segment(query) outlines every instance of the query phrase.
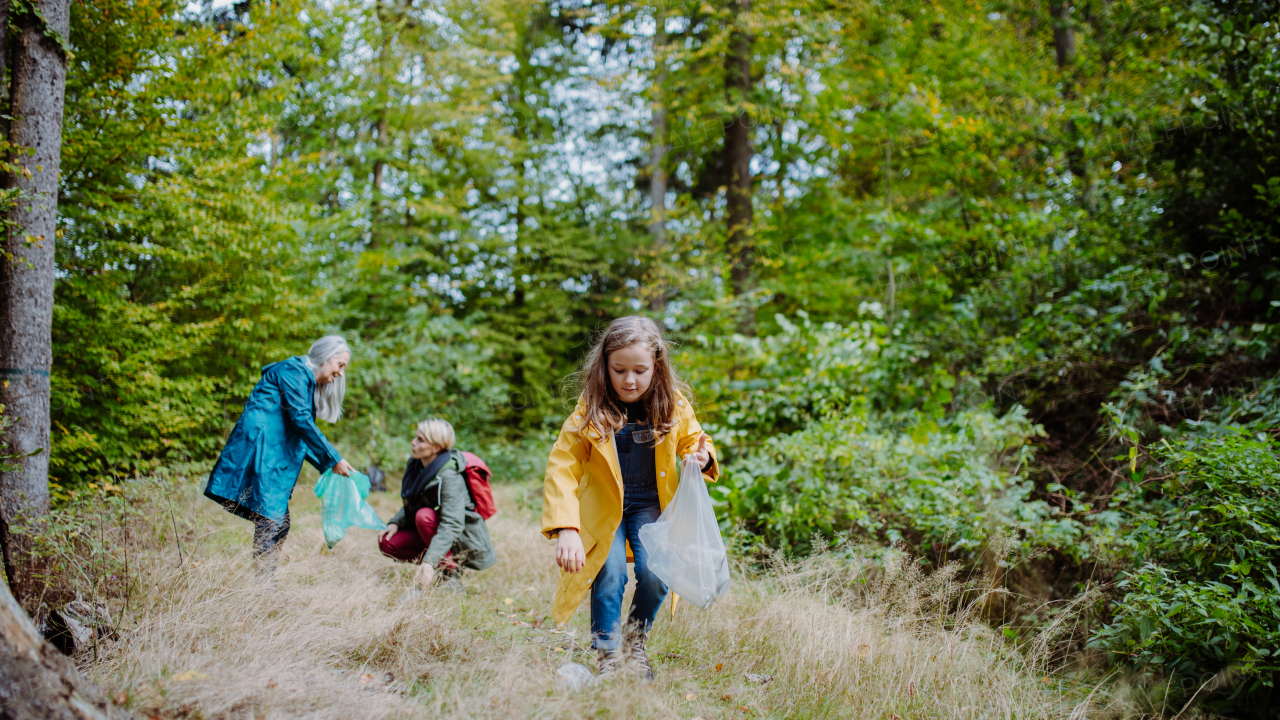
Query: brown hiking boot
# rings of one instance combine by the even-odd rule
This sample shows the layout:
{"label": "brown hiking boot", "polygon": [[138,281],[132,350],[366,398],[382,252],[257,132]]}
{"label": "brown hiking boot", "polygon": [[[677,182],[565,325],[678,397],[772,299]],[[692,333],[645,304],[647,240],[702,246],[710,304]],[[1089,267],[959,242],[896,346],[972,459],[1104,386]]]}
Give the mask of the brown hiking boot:
{"label": "brown hiking boot", "polygon": [[599,668],[598,673],[599,678],[611,678],[616,676],[623,658],[621,653],[617,650],[613,650],[597,649],[598,665]]}
{"label": "brown hiking boot", "polygon": [[647,653],[647,632],[635,631],[629,634],[628,641],[630,648],[627,659],[628,668],[630,672],[648,681],[654,680],[655,674]]}

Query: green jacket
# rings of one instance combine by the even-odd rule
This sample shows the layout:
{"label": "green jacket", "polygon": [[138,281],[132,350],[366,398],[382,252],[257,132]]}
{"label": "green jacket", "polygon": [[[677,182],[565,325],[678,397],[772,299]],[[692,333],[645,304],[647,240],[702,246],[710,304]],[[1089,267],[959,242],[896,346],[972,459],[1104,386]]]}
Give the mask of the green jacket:
{"label": "green jacket", "polygon": [[[437,531],[421,561],[434,567],[449,551],[462,566],[478,570],[485,569],[497,563],[497,557],[484,520],[477,512],[463,473],[461,453],[454,453],[433,479],[426,484],[416,497],[404,499],[404,506],[389,522],[403,530],[413,527],[412,518],[407,511],[422,508],[432,508],[438,513],[439,521]],[[411,458],[406,468],[404,481],[406,485],[413,473],[424,472],[421,460]]]}

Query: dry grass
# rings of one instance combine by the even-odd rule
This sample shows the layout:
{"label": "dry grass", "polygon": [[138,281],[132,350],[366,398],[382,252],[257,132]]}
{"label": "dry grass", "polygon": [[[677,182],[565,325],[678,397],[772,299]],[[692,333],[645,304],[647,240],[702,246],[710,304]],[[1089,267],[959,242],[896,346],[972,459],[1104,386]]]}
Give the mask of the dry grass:
{"label": "dry grass", "polygon": [[[659,678],[651,685],[625,679],[575,693],[557,687],[555,669],[572,660],[594,667],[586,631],[588,610],[584,605],[564,633],[546,627],[555,583],[551,544],[540,536],[532,516],[513,505],[513,492],[500,491],[501,512],[490,524],[501,560],[497,567],[465,577],[466,592],[412,594],[411,568],[380,557],[371,531],[353,530],[332,554],[322,554],[318,504],[305,485],[294,494],[294,530],[274,581],[257,579],[248,561],[249,526],[200,497],[190,482],[183,491],[136,501],[139,512],[123,540],[134,568],[145,568],[121,623],[119,640],[100,647],[96,665],[83,658],[87,671],[112,694],[146,716],[225,718],[553,717],[722,718],[797,717],[900,718],[1091,718],[1122,716],[1123,707],[1106,693],[1036,666],[976,619],[949,577],[919,578],[906,565],[861,591],[855,570],[829,556],[752,580],[737,574],[731,594],[707,612],[682,605],[673,619],[664,605],[650,646]],[[389,517],[399,498],[382,494],[373,499],[383,517]],[[167,512],[172,505],[183,540],[181,564]],[[746,672],[772,676],[766,684],[749,682]]]}

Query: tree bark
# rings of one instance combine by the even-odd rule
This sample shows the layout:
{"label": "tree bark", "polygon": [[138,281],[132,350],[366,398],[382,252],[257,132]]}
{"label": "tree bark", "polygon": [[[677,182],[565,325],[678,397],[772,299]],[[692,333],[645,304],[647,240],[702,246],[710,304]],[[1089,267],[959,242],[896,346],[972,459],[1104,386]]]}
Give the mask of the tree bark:
{"label": "tree bark", "polygon": [[[3,75],[7,59],[6,53],[8,48],[7,43],[10,8],[11,3],[10,0],[0,0],[0,79]],[[7,93],[2,94],[7,98]],[[7,127],[6,129],[6,138],[7,136]],[[0,82],[0,86],[4,85]]]}
{"label": "tree bark", "polygon": [[0,718],[8,720],[124,720],[131,717],[130,713],[111,704],[98,687],[80,675],[73,662],[41,637],[30,619],[4,585],[0,583]]}
{"label": "tree bark", "polygon": [[375,146],[378,154],[374,164],[373,177],[373,193],[376,197],[382,194],[384,172],[385,168],[384,154],[386,143],[387,123],[385,109],[383,109],[375,126],[376,130]]}
{"label": "tree bark", "polygon": [[[1056,64],[1062,76],[1062,96],[1064,100],[1070,101],[1075,99],[1075,78],[1072,72],[1076,50],[1074,34],[1070,19],[1071,7],[1065,0],[1050,3],[1049,10],[1052,20]],[[1087,170],[1084,151],[1081,146],[1081,137],[1074,119],[1068,119],[1064,124],[1064,129],[1067,140],[1067,154],[1068,168],[1074,177],[1081,181],[1080,193],[1085,202],[1089,202]]]}
{"label": "tree bark", "polygon": [[8,216],[9,226],[0,263],[0,394],[0,401],[7,416],[17,419],[3,437],[11,451],[24,455],[16,472],[0,473],[0,541],[3,545],[5,569],[16,598],[31,611],[36,600],[37,580],[29,535],[15,532],[30,519],[48,514],[48,473],[50,438],[50,407],[51,329],[60,152],[66,73],[66,55],[62,43],[69,33],[70,0],[38,0],[38,14],[26,10],[13,19],[17,28],[10,110],[12,121],[9,143],[16,149],[10,161],[19,169],[4,179],[4,186],[22,192]]}
{"label": "tree bark", "polygon": [[370,230],[370,248],[381,248],[382,242],[379,226],[382,212],[383,192],[383,180],[385,168],[385,153],[387,126],[385,106],[381,111],[375,127],[377,135],[375,139],[375,149],[376,157],[373,168],[373,178],[371,192]]}
{"label": "tree bark", "polygon": [[751,119],[747,105],[752,87],[751,62],[753,39],[746,26],[746,15],[751,11],[751,0],[734,0],[736,15],[726,58],[726,88],[728,104],[732,116],[724,127],[724,157],[727,176],[727,222],[726,251],[731,260],[731,287],[738,304],[737,330],[744,335],[753,335],[755,327],[754,307],[750,294],[754,287],[752,268],[755,263],[755,248],[752,230],[753,215],[752,194],[753,184],[750,166],[753,151],[751,141]]}
{"label": "tree bark", "polygon": [[660,7],[655,16],[656,26],[653,49],[655,72],[652,107],[651,171],[650,188],[651,211],[650,228],[655,265],[655,284],[649,304],[651,310],[660,311],[666,307],[667,291],[664,277],[661,272],[662,260],[666,253],[666,211],[665,202],[668,186],[665,164],[669,148],[667,140],[668,128],[666,101],[664,93],[666,74],[664,49],[666,44],[665,16]]}
{"label": "tree bark", "polygon": [[[1057,67],[1062,70],[1072,63],[1075,52],[1074,32],[1069,23],[1070,6],[1061,1],[1050,3],[1049,9],[1052,20],[1054,44]],[[1070,92],[1069,86],[1064,86],[1065,92]]]}
{"label": "tree bark", "polygon": [[522,279],[533,264],[533,260],[524,250],[526,240],[525,229],[526,214],[524,201],[528,194],[528,172],[524,163],[537,157],[530,149],[538,136],[537,126],[531,127],[537,116],[535,109],[529,106],[527,99],[530,92],[537,92],[537,81],[532,68],[535,45],[536,20],[531,19],[520,36],[515,54],[519,69],[512,75],[510,90],[512,108],[516,110],[512,132],[516,145],[512,166],[518,170],[518,183],[514,189],[514,205],[511,215],[515,228],[513,240],[515,253],[511,256],[511,278],[513,286],[509,314],[512,342],[510,366],[508,406],[511,411],[510,422],[515,427],[525,426],[529,409],[535,406],[536,390],[530,386],[525,364],[529,360],[526,351],[530,348],[526,298],[531,286]]}
{"label": "tree bark", "polygon": [[[11,4],[10,0],[0,0],[0,78],[4,78],[4,71],[7,65],[8,52],[10,48],[8,41]],[[11,131],[10,112],[9,101],[10,87],[0,80],[0,106],[4,112],[0,113],[0,134],[4,141],[8,141]],[[7,155],[3,156],[7,159]]]}
{"label": "tree bark", "polygon": [[378,51],[377,64],[379,68],[378,108],[374,128],[376,135],[374,139],[374,159],[370,206],[370,248],[379,248],[383,245],[379,225],[381,218],[383,199],[383,180],[384,176],[388,126],[387,119],[388,92],[387,86],[393,73],[388,73],[388,67],[391,62],[391,35],[394,30],[387,16],[388,11],[381,0],[375,4],[375,13],[378,20],[381,43]]}

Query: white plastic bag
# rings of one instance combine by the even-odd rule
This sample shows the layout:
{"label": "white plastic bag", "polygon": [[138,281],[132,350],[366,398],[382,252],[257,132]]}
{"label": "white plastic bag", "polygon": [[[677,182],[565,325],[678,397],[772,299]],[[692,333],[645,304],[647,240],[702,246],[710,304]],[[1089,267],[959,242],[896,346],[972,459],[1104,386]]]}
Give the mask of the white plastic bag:
{"label": "white plastic bag", "polygon": [[676,495],[655,522],[641,527],[638,537],[648,555],[648,568],[673,591],[688,602],[705,609],[717,598],[725,594],[731,584],[726,553],[707,487],[697,463],[685,458]]}

